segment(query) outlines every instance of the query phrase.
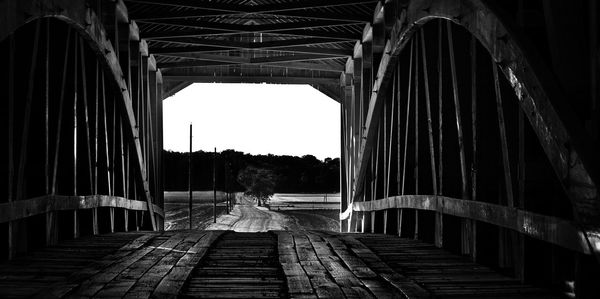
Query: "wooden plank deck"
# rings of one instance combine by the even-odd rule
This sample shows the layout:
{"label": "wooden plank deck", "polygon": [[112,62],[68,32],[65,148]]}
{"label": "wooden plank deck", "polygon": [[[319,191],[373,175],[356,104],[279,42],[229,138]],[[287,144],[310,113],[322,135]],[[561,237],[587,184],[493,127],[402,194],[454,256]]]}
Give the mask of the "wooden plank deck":
{"label": "wooden plank deck", "polygon": [[242,233],[226,232],[216,241],[200,264],[195,268],[182,292],[182,296],[192,298],[196,297],[207,298],[277,298],[286,297],[285,281],[282,270],[279,264],[277,253],[277,237],[272,233]]}
{"label": "wooden plank deck", "polygon": [[449,253],[430,244],[415,240],[399,238],[383,235],[366,234],[364,235],[355,235],[360,244],[370,249],[386,264],[409,279],[420,285],[428,292],[437,298],[559,298],[561,297],[547,290],[521,284],[518,280],[498,273],[487,267],[471,262],[468,258]]}
{"label": "wooden plank deck", "polygon": [[39,250],[27,256],[21,257],[8,263],[0,264],[0,298],[20,298],[32,296],[57,284],[61,284],[69,278],[74,272],[91,270],[95,263],[129,244],[134,243],[136,239],[151,234],[137,233],[115,233],[115,234],[87,237],[76,240],[64,241],[57,245]]}
{"label": "wooden plank deck", "polygon": [[170,231],[158,233],[120,233],[68,241],[39,251],[9,263],[0,264],[0,298],[20,298],[24,297],[53,298],[93,297],[98,298],[195,298],[427,298],[436,297],[473,298],[557,298],[549,291],[525,285],[482,266],[424,243],[385,235],[342,234],[331,232],[309,231],[275,231],[263,233],[241,233],[229,231]]}

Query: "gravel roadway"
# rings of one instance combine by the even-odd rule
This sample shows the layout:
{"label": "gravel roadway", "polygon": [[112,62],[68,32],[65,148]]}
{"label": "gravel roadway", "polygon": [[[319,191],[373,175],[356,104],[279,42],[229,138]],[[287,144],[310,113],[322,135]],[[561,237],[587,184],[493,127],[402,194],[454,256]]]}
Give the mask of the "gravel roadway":
{"label": "gravel roadway", "polygon": [[206,229],[209,230],[233,230],[239,232],[264,232],[270,230],[302,230],[298,227],[296,220],[292,218],[277,212],[271,211],[263,207],[257,207],[252,201],[248,200],[243,197],[239,197],[237,203],[232,211],[229,215],[222,215],[217,219],[217,223],[209,225]]}

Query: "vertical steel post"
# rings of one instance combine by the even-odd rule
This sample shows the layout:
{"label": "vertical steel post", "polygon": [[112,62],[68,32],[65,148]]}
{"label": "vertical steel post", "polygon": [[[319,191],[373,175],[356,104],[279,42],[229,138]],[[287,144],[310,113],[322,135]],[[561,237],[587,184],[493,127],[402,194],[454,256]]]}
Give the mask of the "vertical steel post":
{"label": "vertical steel post", "polygon": [[214,148],[213,163],[213,223],[216,223],[217,213],[216,208],[217,210],[216,191],[216,147]]}
{"label": "vertical steel post", "polygon": [[414,43],[412,39],[411,40],[409,60],[409,72],[407,94],[407,100],[406,117],[405,130],[403,163],[402,174],[401,195],[405,195],[405,183],[407,163],[408,138],[409,128],[410,105],[412,81],[413,55]]}
{"label": "vertical steel post", "polygon": [[[477,125],[477,72],[476,64],[477,60],[476,42],[475,37],[471,37],[471,42],[470,46],[471,50],[471,107],[472,118],[471,116],[472,124],[472,148],[471,181],[471,200],[476,201],[477,199]],[[476,262],[477,254],[477,221],[472,220],[471,226],[471,259]]]}
{"label": "vertical steel post", "polygon": [[[46,23],[46,33],[45,42],[46,46],[45,53],[45,76],[44,104],[45,102],[44,109],[45,139],[45,163],[44,167],[45,187],[45,193],[48,194],[50,193],[49,166],[49,105],[49,60],[50,50],[49,52],[50,44],[50,19],[48,19]],[[13,76],[12,72],[9,76]]]}
{"label": "vertical steel post", "polygon": [[78,129],[77,124],[78,124],[77,115],[78,88],[78,46],[79,38],[76,38],[74,48],[74,67],[73,71],[74,75],[74,83],[73,106],[73,140],[73,195],[78,196],[77,183],[77,165],[78,161],[77,152],[77,133]]}
{"label": "vertical steel post", "polygon": [[[418,41],[415,41],[415,78],[414,82],[415,90],[414,96],[415,102],[415,119],[414,117],[415,131],[414,156],[415,156],[414,171],[414,175],[415,189],[414,194],[419,194],[419,126],[419,61],[419,45]],[[416,241],[419,237],[419,212],[416,208],[413,213],[415,213],[414,238]],[[420,32],[415,33],[420,35]]]}
{"label": "vertical steel post", "polygon": [[[10,204],[14,199],[13,188],[14,166],[14,107],[14,98],[15,70],[14,66],[15,54],[15,39],[13,34],[8,37],[9,48],[8,59],[8,137],[8,201]],[[11,260],[17,255],[17,249],[16,239],[17,234],[16,223],[13,221],[8,221],[8,259]]]}
{"label": "vertical steel post", "polygon": [[33,92],[35,80],[35,75],[38,57],[38,47],[40,31],[40,19],[36,23],[32,55],[32,59],[29,72],[25,106],[23,121],[23,127],[21,141],[19,162],[17,176],[17,181],[16,200],[20,200],[24,198],[25,187],[24,187],[26,178],[25,176],[28,153],[27,155],[28,147],[29,132],[30,124],[31,108],[33,100]]}
{"label": "vertical steel post", "polygon": [[[462,197],[465,201],[469,198],[469,194],[467,186],[468,184],[466,170],[466,161],[464,147],[461,112],[458,88],[453,41],[451,22],[446,22],[450,68],[451,72],[453,96],[457,129],[457,133],[461,170],[461,183]],[[461,221],[461,254],[470,254],[470,249],[469,241],[471,234],[471,229],[470,222],[463,218]]]}
{"label": "vertical steel post", "polygon": [[590,74],[590,98],[592,115],[591,119],[592,125],[595,129],[591,129],[593,138],[598,139],[599,137],[598,127],[599,123],[598,96],[598,39],[597,2],[590,0],[589,2],[589,34]]}
{"label": "vertical steel post", "polygon": [[188,166],[188,177],[189,199],[189,229],[192,229],[192,195],[193,197],[192,188],[192,166],[191,162],[192,158],[192,125],[190,122],[189,132],[190,130],[189,138],[190,142],[189,143]]}
{"label": "vertical steel post", "polygon": [[443,20],[440,19],[438,26],[438,62],[437,66],[438,78],[438,135],[439,133],[438,142],[438,195],[443,195],[443,63],[442,42],[442,38],[443,32],[442,28]]}

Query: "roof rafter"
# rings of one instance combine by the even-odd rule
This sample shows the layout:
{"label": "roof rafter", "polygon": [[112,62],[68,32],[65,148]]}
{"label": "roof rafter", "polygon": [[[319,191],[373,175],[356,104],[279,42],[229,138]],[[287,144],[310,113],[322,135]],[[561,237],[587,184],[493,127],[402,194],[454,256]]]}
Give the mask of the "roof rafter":
{"label": "roof rafter", "polygon": [[178,75],[165,75],[163,80],[172,81],[180,81],[204,83],[263,83],[286,84],[323,84],[334,85],[339,83],[339,78],[313,77],[301,77],[297,76],[283,77],[259,76],[218,76],[196,75],[191,74],[182,76]]}
{"label": "roof rafter", "polygon": [[142,31],[142,38],[147,39],[173,38],[178,37],[193,37],[216,36],[221,36],[234,35],[248,33],[255,33],[276,34],[279,36],[296,36],[333,39],[343,41],[353,41],[359,39],[362,35],[362,29],[358,32],[337,32],[313,29],[309,30],[305,29],[300,29],[271,32],[264,31],[260,32],[246,32],[226,31],[215,29],[204,29],[199,28],[195,29],[177,30],[175,29],[151,31],[147,32]]}
{"label": "roof rafter", "polygon": [[334,59],[341,58],[339,57],[334,57],[326,55],[310,55],[306,54],[302,55],[275,56],[251,58],[249,57],[243,57],[220,55],[201,54],[203,55],[195,55],[195,57],[184,57],[192,60],[173,62],[159,63],[159,67],[168,68],[184,68],[198,66],[217,65],[212,62],[220,62],[234,64],[262,64],[286,62],[294,62],[315,60]]}
{"label": "roof rafter", "polygon": [[[352,49],[336,49],[312,47],[302,47],[292,47],[272,48],[262,50],[264,51],[271,51],[279,53],[284,52],[295,53],[324,55],[336,57],[346,57],[352,55]],[[186,53],[207,53],[224,52],[246,50],[246,49],[231,48],[231,49],[212,48],[198,47],[170,47],[168,48],[160,48],[152,49],[151,52],[156,55],[161,55],[165,56],[167,55],[183,57],[189,56]],[[185,54],[183,55],[177,55],[179,54]]]}
{"label": "roof rafter", "polygon": [[[343,71],[343,66],[335,64],[312,63],[304,62],[275,62],[271,63],[263,63],[262,65],[267,66],[265,67],[282,68],[295,69],[316,71],[327,72],[333,72],[338,73]],[[203,65],[195,65],[190,67],[197,68],[207,68],[225,66],[246,66],[257,65],[250,63],[244,63],[222,62],[215,61],[213,62],[207,62]],[[172,68],[175,69],[181,69],[179,68]]]}
{"label": "roof rafter", "polygon": [[[351,56],[354,50],[350,49],[345,49],[322,47],[315,47],[296,45],[290,42],[288,46],[284,44],[280,46],[275,43],[266,43],[262,45],[256,45],[245,43],[240,43],[225,41],[216,41],[195,43],[195,41],[189,42],[185,42],[175,41],[174,43],[188,45],[192,45],[195,47],[159,47],[151,48],[152,53],[157,54],[168,54],[187,53],[200,52],[197,50],[201,50],[204,52],[219,52],[237,50],[252,50],[275,51],[292,52],[310,54],[316,54],[336,56]],[[200,49],[197,48],[198,45]]]}
{"label": "roof rafter", "polygon": [[123,0],[131,5],[132,19],[139,24],[141,38],[148,40],[149,51],[157,56],[157,65],[162,69],[165,82],[233,82],[310,84],[328,94],[336,94],[339,83],[340,73],[344,71],[346,59],[354,54],[354,43],[362,38],[365,24],[373,22],[373,6],[383,0],[287,0],[265,1],[222,0]]}
{"label": "roof rafter", "polygon": [[[342,21],[353,22],[368,22],[372,21],[372,15],[368,14],[345,14],[343,15],[326,12],[315,10],[292,10],[294,11],[289,11],[265,13],[256,14],[257,16],[275,18],[304,18],[316,20]],[[225,13],[202,9],[193,9],[195,10],[175,11],[164,11],[148,13],[140,13],[136,18],[136,20],[143,21],[149,21],[177,19],[212,17],[220,17],[231,18],[241,15],[237,13]]]}
{"label": "roof rafter", "polygon": [[323,8],[341,6],[356,5],[372,3],[378,2],[378,0],[330,0],[326,1],[318,0],[310,0],[287,3],[281,3],[257,5],[235,5],[222,3],[218,3],[206,1],[180,0],[172,0],[168,1],[156,0],[126,0],[126,2],[181,7],[209,10],[217,12],[237,13],[241,14],[254,13],[263,13],[289,11],[311,8]]}
{"label": "roof rafter", "polygon": [[338,43],[347,41],[334,40],[325,38],[313,38],[291,39],[256,42],[243,42],[227,40],[213,39],[187,38],[176,38],[174,39],[156,39],[156,41],[199,46],[208,46],[217,48],[236,49],[270,49],[292,47],[317,45]]}
{"label": "roof rafter", "polygon": [[200,29],[205,30],[216,30],[222,32],[232,32],[255,33],[275,32],[299,29],[307,29],[323,27],[329,27],[362,24],[365,22],[347,21],[341,21],[337,20],[333,21],[321,20],[317,20],[301,22],[292,22],[268,24],[251,25],[241,24],[235,24],[184,19],[171,19],[169,20],[147,20],[145,21],[139,20],[138,23],[145,23],[180,26]]}

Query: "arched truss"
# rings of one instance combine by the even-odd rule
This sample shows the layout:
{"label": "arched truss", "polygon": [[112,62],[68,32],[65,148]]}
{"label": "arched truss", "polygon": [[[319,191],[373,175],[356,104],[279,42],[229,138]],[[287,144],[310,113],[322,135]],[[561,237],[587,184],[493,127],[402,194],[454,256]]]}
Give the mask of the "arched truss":
{"label": "arched truss", "polygon": [[[544,66],[522,39],[507,26],[492,8],[478,0],[444,1],[387,1],[376,8],[373,25],[365,28],[362,42],[356,45],[353,58],[349,59],[340,81],[343,95],[342,120],[343,125],[342,196],[348,200],[342,202],[341,220],[348,219],[343,225],[349,230],[375,231],[377,211],[383,211],[383,230],[387,230],[388,212],[397,208],[401,223],[402,208],[435,211],[435,243],[442,246],[442,214],[485,222],[576,251],[600,256],[600,202],[590,157],[590,150],[583,142],[586,136],[568,105],[566,98],[553,82]],[[436,63],[438,55],[434,46],[423,37],[426,27],[441,19],[448,24],[439,27],[438,34],[444,41],[446,64],[454,59],[456,45],[452,46],[452,27],[463,27],[473,38],[470,48],[482,48],[490,58],[489,75],[496,76],[495,82],[485,88],[495,91],[488,100],[495,100],[497,122],[495,134],[499,134],[498,155],[499,166],[504,175],[497,178],[504,185],[497,192],[504,198],[497,202],[474,197],[478,193],[473,177],[477,177],[470,154],[472,133],[469,115],[465,115],[465,103],[486,104],[476,93],[473,100],[458,96],[457,75],[445,77],[454,84],[443,88],[452,92],[443,102],[464,114],[456,113],[449,127],[443,120],[446,133],[453,127],[458,154],[450,160],[456,161],[459,192],[450,196],[440,190],[442,168],[449,160],[440,163],[442,148],[435,115],[437,80],[433,80],[437,65],[426,65],[426,55]],[[516,118],[504,112],[511,103],[501,91],[502,78],[497,77],[496,66],[500,69],[514,91],[515,99],[537,138],[536,142],[543,151],[570,203],[572,214],[554,217],[528,211],[515,200],[523,191],[517,176],[521,169],[513,163],[517,155],[507,149],[505,117]],[[421,180],[429,181],[427,188],[419,190],[418,166],[411,165],[390,178],[391,160],[406,167],[406,153],[414,155],[420,151],[415,160],[417,165],[421,162]],[[421,100],[421,132],[409,133],[408,116],[413,123],[417,112],[406,109],[407,98]],[[467,219],[461,225],[463,254],[472,251],[471,225]],[[404,181],[417,178],[416,186],[404,193]],[[398,116],[390,115],[390,110],[399,109],[406,115],[397,113],[404,124],[396,129]],[[411,152],[406,143],[408,137],[415,139],[409,145],[418,149]],[[454,73],[462,66],[451,65],[444,67]],[[413,91],[407,91],[407,80],[412,80]],[[417,235],[419,219],[416,211],[415,230]],[[400,182],[397,188],[391,186],[396,178]],[[481,89],[477,83],[467,88]],[[420,50],[428,44],[427,53]],[[395,109],[389,105],[397,101]],[[397,155],[392,149],[398,147]]]}
{"label": "arched truss", "polygon": [[[53,213],[74,210],[75,227],[79,225],[78,210],[93,210],[94,233],[98,233],[98,221],[110,221],[111,230],[115,229],[115,209],[126,218],[116,220],[125,227],[142,226],[145,211],[153,230],[162,228],[162,182],[160,174],[161,130],[161,75],[139,39],[139,32],[128,24],[126,9],[117,4],[99,1],[94,8],[87,7],[85,1],[17,1],[4,1],[0,6],[3,16],[0,26],[0,41],[4,52],[2,65],[9,77],[3,84],[8,93],[2,95],[8,105],[9,128],[5,136],[9,142],[8,167],[9,171],[8,202],[1,203],[0,223],[9,223],[9,244],[12,227],[22,220],[37,215],[46,214],[46,238],[51,244],[57,220]],[[121,36],[111,36],[110,40],[118,40],[117,45],[113,46],[106,35],[117,33],[116,29],[106,29],[103,24],[112,24],[120,29]],[[98,219],[97,211],[98,207],[110,209],[110,217]],[[137,211],[134,216],[128,217],[130,211]]]}

